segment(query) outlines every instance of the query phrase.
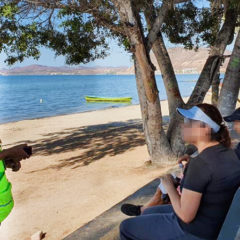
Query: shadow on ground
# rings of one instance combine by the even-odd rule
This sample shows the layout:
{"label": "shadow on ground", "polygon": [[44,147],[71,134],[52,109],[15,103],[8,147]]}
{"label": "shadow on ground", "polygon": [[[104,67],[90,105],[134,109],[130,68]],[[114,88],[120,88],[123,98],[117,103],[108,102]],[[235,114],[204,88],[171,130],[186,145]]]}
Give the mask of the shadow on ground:
{"label": "shadow on ground", "polygon": [[[49,134],[43,135],[42,138],[35,141],[28,141],[27,143],[33,147],[34,155],[40,155],[49,156],[47,155],[70,152],[77,150],[82,150],[78,156],[59,160],[59,164],[47,167],[50,168],[60,169],[67,166],[71,166],[75,167],[87,165],[108,155],[112,156],[123,153],[128,150],[145,144],[144,135],[142,129],[142,122],[139,120],[131,120],[124,122],[115,122],[111,123],[77,128],[68,128],[61,132],[57,132]],[[24,143],[22,142],[16,142],[14,145]]]}
{"label": "shadow on ground", "polygon": [[[34,155],[39,155],[48,156],[52,154],[71,152],[77,150],[81,150],[78,156],[64,159],[60,159],[58,164],[49,166],[48,168],[60,169],[64,167],[69,166],[74,168],[87,165],[106,156],[106,155],[113,156],[123,153],[128,150],[145,144],[144,134],[142,128],[142,120],[137,119],[121,122],[114,122],[110,123],[77,128],[67,128],[60,132],[56,132],[43,135],[41,139],[34,141],[15,142],[13,145],[27,143],[32,146]],[[168,121],[167,117],[164,117],[164,121]],[[166,122],[164,126],[165,130],[167,127]]]}

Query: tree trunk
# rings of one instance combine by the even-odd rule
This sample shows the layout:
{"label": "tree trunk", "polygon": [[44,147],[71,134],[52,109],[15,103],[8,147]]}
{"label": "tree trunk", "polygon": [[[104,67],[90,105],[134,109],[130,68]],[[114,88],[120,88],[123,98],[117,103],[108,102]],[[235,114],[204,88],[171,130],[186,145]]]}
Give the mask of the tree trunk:
{"label": "tree trunk", "polygon": [[217,39],[214,46],[212,46],[212,49],[201,74],[194,90],[187,104],[184,103],[180,94],[176,77],[173,69],[172,64],[163,40],[160,34],[153,46],[153,51],[155,55],[162,73],[163,79],[167,93],[169,105],[170,118],[170,122],[167,135],[173,152],[176,155],[182,155],[186,150],[183,140],[182,140],[180,124],[182,123],[182,119],[176,112],[176,107],[190,107],[193,105],[201,103],[204,99],[204,98],[212,83],[213,83],[213,94],[213,99],[215,106],[218,98],[219,87],[219,83],[220,79],[218,78],[219,72],[220,67],[222,62],[222,56],[225,50],[227,45],[232,41],[234,31],[234,27],[236,22],[236,15],[234,10],[228,10],[226,15],[226,19],[224,24],[219,32]]}
{"label": "tree trunk", "polygon": [[[170,58],[160,32],[157,39],[153,44],[153,52],[156,58],[162,74],[163,80],[167,94],[169,107],[170,121],[167,136],[168,139],[173,152],[177,155],[181,155],[185,150],[185,146],[181,136],[180,127],[182,120],[176,112],[176,107],[182,107],[191,106],[202,102],[213,81],[218,79],[217,77],[222,59],[222,56],[225,50],[228,43],[231,42],[233,36],[235,23],[236,23],[236,17],[235,10],[231,9],[227,11],[225,21],[219,33],[216,41],[212,49],[197,83],[193,92],[187,104],[183,102],[179,89],[177,81]],[[144,10],[145,17],[149,28],[154,21],[156,17],[153,8],[149,8]],[[216,80],[214,83],[213,90],[218,92],[218,83]]]}
{"label": "tree trunk", "polygon": [[222,88],[220,94],[218,105],[220,111],[223,116],[226,116],[231,114],[235,109],[238,98],[239,91],[240,85],[240,32],[239,30],[234,47],[225,75]]}
{"label": "tree trunk", "polygon": [[170,143],[172,150],[175,155],[182,155],[185,150],[185,145],[182,139],[181,132],[180,124],[182,123],[182,118],[177,114],[176,107],[184,107],[185,104],[182,99],[177,81],[176,76],[174,72],[171,60],[168,53],[161,35],[159,35],[158,39],[154,42],[153,47],[153,52],[157,60],[162,76],[165,88],[167,95],[169,111],[170,121],[167,133],[167,137]]}
{"label": "tree trunk", "polygon": [[136,78],[137,87],[142,116],[143,124],[143,128],[146,142],[149,154],[153,163],[162,163],[168,161],[168,159],[172,154],[171,148],[165,133],[162,127],[162,117],[160,104],[159,99],[153,103],[149,102],[146,95],[145,88],[143,82],[142,75],[140,67],[138,63],[135,58],[134,62]]}
{"label": "tree trunk", "polygon": [[[158,30],[160,32],[158,32],[156,40],[152,43],[152,49],[155,56],[159,66],[162,76],[167,95],[168,99],[169,111],[170,117],[175,115],[176,113],[176,107],[183,106],[184,104],[183,100],[181,96],[178,84],[175,73],[173,68],[172,63],[165,45],[161,32]],[[149,8],[144,9],[144,13],[146,21],[148,26],[149,32],[151,32],[152,22],[155,22],[156,17],[152,0],[151,3],[149,1]],[[150,51],[151,49],[147,49]]]}
{"label": "tree trunk", "polygon": [[215,44],[211,48],[211,50],[208,58],[204,66],[196,85],[191,95],[187,104],[190,106],[198,104],[203,102],[205,96],[217,74],[219,71],[221,61],[227,45],[231,43],[233,39],[236,22],[237,18],[237,14],[235,9],[229,8],[226,12],[225,21],[221,29],[218,34]]}
{"label": "tree trunk", "polygon": [[[201,73],[194,89],[186,105],[188,107],[190,107],[197,104],[202,103],[211,85],[213,84],[213,101],[216,101],[218,97],[218,91],[219,83],[217,79],[221,64],[223,59],[223,55],[225,51],[227,45],[232,42],[235,27],[237,18],[237,15],[234,9],[227,10],[225,21],[218,35],[215,43],[212,47],[208,58],[205,64]],[[180,154],[185,151],[183,143],[181,138],[179,125],[181,122],[178,117],[175,121],[171,121],[169,134],[168,134],[174,153]],[[216,102],[212,102],[215,104],[216,106]]]}
{"label": "tree trunk", "polygon": [[144,131],[147,145],[150,156],[152,162],[157,164],[165,162],[171,157],[172,153],[169,143],[165,134],[162,127],[162,117],[160,101],[154,73],[154,67],[151,62],[149,54],[147,50],[147,46],[141,24],[140,18],[135,7],[130,0],[126,0],[122,1],[118,0],[115,0],[116,7],[117,7],[120,15],[121,21],[125,23],[125,30],[132,48],[132,51],[134,55],[135,61],[136,78],[138,91],[142,114]]}
{"label": "tree trunk", "polygon": [[[170,121],[167,133],[167,137],[169,141],[172,150],[175,155],[181,155],[185,150],[185,146],[181,136],[180,127],[179,127],[182,122],[182,118],[177,114],[176,109],[178,107],[182,107],[186,104],[183,101],[179,88],[175,73],[173,68],[172,63],[170,58],[161,33],[159,31],[157,39],[153,42],[152,49],[158,63],[161,73],[167,95],[170,120]],[[149,31],[151,31],[151,26],[152,22],[154,22],[156,17],[153,8],[153,4],[151,8],[144,10],[145,17],[148,25]]]}
{"label": "tree trunk", "polygon": [[153,47],[153,52],[155,56],[159,66],[162,76],[168,100],[170,117],[174,117],[176,114],[176,108],[184,105],[183,99],[182,99],[179,88],[175,73],[173,68],[172,63],[163,40],[161,35],[159,35],[158,39],[154,42]]}
{"label": "tree trunk", "polygon": [[214,79],[212,85],[212,104],[215,106],[217,106],[219,97],[219,91],[220,77],[220,73],[218,73]]}

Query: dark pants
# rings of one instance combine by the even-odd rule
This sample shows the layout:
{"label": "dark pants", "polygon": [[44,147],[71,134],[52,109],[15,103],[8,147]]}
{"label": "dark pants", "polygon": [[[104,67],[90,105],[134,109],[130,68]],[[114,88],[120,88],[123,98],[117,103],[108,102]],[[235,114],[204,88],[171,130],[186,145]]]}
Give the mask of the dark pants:
{"label": "dark pants", "polygon": [[130,218],[123,221],[120,226],[120,236],[121,240],[201,240],[201,239],[183,231],[179,225],[175,214],[171,205],[161,205],[146,209],[141,216]]}

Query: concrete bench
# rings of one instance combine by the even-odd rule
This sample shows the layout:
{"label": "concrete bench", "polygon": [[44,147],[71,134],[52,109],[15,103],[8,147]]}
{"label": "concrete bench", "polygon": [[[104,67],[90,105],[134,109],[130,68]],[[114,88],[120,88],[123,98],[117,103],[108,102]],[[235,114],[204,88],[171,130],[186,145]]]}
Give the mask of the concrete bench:
{"label": "concrete bench", "polygon": [[64,240],[119,240],[119,226],[120,222],[129,217],[121,213],[120,209],[122,204],[127,202],[128,203],[138,204],[141,205],[147,202],[154,194],[159,183],[159,179],[155,179],[138,190],[133,194],[123,200],[102,214],[64,238]]}
{"label": "concrete bench", "polygon": [[[119,225],[121,221],[128,217],[120,212],[121,204],[126,203],[126,202],[136,204],[143,204],[147,202],[151,198],[155,191],[159,183],[159,179],[155,179],[155,180],[149,183],[137,191],[133,194],[111,208],[85,225],[81,227],[63,239],[64,240],[119,240]],[[240,189],[238,189],[235,195],[223,225],[217,240],[240,240]]]}

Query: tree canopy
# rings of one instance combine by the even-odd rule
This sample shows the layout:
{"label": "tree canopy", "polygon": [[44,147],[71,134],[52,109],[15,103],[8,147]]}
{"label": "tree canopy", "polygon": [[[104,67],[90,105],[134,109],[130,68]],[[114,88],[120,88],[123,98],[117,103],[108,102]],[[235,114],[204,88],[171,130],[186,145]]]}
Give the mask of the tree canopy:
{"label": "tree canopy", "polygon": [[[87,63],[96,59],[105,57],[109,54],[108,38],[114,38],[129,51],[131,50],[131,45],[124,30],[124,23],[120,21],[119,14],[113,1],[101,0],[61,1],[41,0],[42,1],[30,0],[8,0],[0,3],[0,50],[6,53],[7,57],[6,62],[13,65],[16,61],[23,61],[24,58],[33,57],[38,59],[40,55],[39,47],[44,46],[54,51],[57,56],[62,55],[66,57],[66,64],[74,64]],[[174,4],[173,0],[166,12],[165,19],[162,26],[156,31],[161,31],[164,35],[171,43],[183,45],[187,49],[196,49],[200,46],[204,45],[211,46],[215,40],[224,15],[224,5],[217,1],[213,4],[214,1],[210,1],[210,7],[198,8],[198,1],[176,1],[180,4]],[[151,1],[135,0],[133,2],[137,7],[144,33],[150,42],[151,33],[146,26],[146,20],[143,13],[149,7],[154,6],[153,10],[156,18],[168,1]],[[154,20],[151,29],[154,29]]]}

